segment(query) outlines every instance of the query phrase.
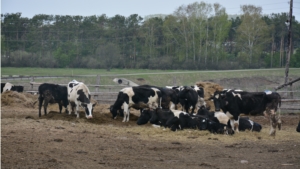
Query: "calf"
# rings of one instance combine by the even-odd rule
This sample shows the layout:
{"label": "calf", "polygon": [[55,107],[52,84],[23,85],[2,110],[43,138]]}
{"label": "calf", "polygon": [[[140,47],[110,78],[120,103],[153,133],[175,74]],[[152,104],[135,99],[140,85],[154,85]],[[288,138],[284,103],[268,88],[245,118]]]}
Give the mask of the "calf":
{"label": "calf", "polygon": [[110,108],[110,112],[111,112],[114,119],[116,119],[117,113],[117,111],[121,109],[122,105],[124,109],[124,115],[123,122],[128,122],[130,114],[129,109],[131,107],[133,107],[141,109],[146,108],[155,109],[161,106],[161,92],[159,89],[152,87],[135,86],[133,87],[127,87],[121,90],[120,91],[118,95],[117,99],[114,104]]}
{"label": "calf", "polygon": [[251,120],[247,117],[240,117],[239,120],[239,131],[243,131],[247,130],[260,132],[262,128],[263,127],[259,124]]}
{"label": "calf", "polygon": [[44,103],[44,112],[46,116],[47,114],[47,109],[48,103],[57,103],[59,104],[59,108],[60,114],[62,110],[62,106],[64,106],[67,112],[68,98],[67,87],[54,84],[53,84],[44,83],[40,85],[38,89],[39,95],[39,99],[38,97],[39,103],[39,117],[41,117],[41,108],[43,101]]}
{"label": "calf", "polygon": [[77,116],[78,119],[79,117],[79,113],[77,112],[79,108],[79,106],[83,107],[85,110],[86,118],[88,119],[92,118],[93,108],[95,106],[95,102],[94,105],[91,101],[91,97],[90,92],[88,88],[84,83],[74,80],[68,83],[68,100],[70,104],[69,105],[69,113],[70,115],[72,110],[73,112],[75,107],[76,107],[75,113]]}
{"label": "calf", "polygon": [[1,83],[1,93],[8,91],[10,91],[23,92],[24,88],[23,86],[17,86],[12,84],[8,82],[6,83]]}

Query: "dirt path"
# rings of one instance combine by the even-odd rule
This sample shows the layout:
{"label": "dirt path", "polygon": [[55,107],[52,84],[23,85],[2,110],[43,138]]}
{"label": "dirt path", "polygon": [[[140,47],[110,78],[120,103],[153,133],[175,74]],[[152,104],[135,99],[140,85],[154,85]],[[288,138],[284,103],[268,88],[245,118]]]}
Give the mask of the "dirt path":
{"label": "dirt path", "polygon": [[174,132],[160,128],[154,128],[149,124],[142,126],[136,125],[137,116],[138,112],[133,112],[129,123],[121,123],[122,119],[113,120],[107,109],[109,105],[97,105],[94,112],[94,119],[90,120],[86,120],[82,111],[81,119],[76,119],[75,115],[59,114],[57,110],[57,104],[49,107],[49,114],[38,119],[38,111],[36,107],[28,108],[13,106],[1,106],[1,168],[38,168],[42,169],[49,168],[129,168],[176,168],[180,169],[187,168],[268,168],[272,169],[277,168],[300,168],[300,134],[295,131],[298,120],[298,116],[294,115],[287,115],[283,116],[283,130],[278,132],[276,137],[268,137],[269,128],[267,120],[262,117],[252,117],[253,120],[262,124],[263,128],[260,133],[254,132],[241,132],[232,136],[211,134],[206,131],[186,130]]}

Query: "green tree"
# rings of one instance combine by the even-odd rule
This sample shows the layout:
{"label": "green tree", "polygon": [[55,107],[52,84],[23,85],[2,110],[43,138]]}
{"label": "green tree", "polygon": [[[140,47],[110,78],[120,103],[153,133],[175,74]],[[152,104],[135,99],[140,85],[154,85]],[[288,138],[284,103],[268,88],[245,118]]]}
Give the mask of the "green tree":
{"label": "green tree", "polygon": [[249,68],[252,64],[256,63],[259,63],[259,60],[263,49],[265,44],[271,39],[268,35],[269,28],[265,22],[261,17],[262,9],[261,7],[256,7],[252,5],[244,5],[240,7],[243,12],[241,25],[238,27],[237,32],[237,47],[238,47],[240,51],[239,56],[242,62],[245,62],[248,66]]}

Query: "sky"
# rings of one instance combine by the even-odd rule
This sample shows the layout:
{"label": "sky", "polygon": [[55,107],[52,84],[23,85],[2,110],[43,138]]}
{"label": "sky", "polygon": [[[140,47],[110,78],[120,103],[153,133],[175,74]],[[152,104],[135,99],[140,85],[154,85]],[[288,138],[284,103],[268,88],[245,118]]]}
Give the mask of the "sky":
{"label": "sky", "polygon": [[[77,15],[86,16],[106,14],[108,17],[112,17],[118,14],[127,17],[133,14],[137,14],[143,17],[155,14],[172,14],[180,5],[187,5],[196,2],[201,2],[201,1],[191,0],[120,0],[1,0],[1,14],[22,12],[22,17],[32,18],[35,14],[62,15]],[[288,13],[290,8],[289,1],[291,0],[203,0],[203,2],[210,3],[210,4],[217,3],[225,7],[227,14],[232,15],[237,14],[241,14],[240,5],[253,5],[262,7],[263,14],[279,13],[284,12]],[[300,21],[300,0],[293,0],[293,14],[296,18],[297,21]]]}

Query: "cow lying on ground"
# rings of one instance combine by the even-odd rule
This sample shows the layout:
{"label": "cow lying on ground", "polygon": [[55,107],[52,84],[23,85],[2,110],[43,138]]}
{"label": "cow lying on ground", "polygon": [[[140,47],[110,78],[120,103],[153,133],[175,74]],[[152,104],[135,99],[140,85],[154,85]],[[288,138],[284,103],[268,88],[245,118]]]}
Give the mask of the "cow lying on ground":
{"label": "cow lying on ground", "polygon": [[216,91],[212,98],[215,105],[216,111],[223,110],[230,119],[231,125],[234,130],[238,132],[239,130],[239,122],[240,114],[251,115],[264,115],[270,118],[271,126],[270,135],[275,135],[276,131],[276,127],[277,125],[280,131],[281,127],[281,121],[280,114],[277,116],[276,112],[279,108],[281,104],[281,98],[278,93],[269,91],[265,92],[247,92],[239,90],[226,90],[222,91]]}
{"label": "cow lying on ground", "polygon": [[228,127],[226,122],[222,122],[224,121],[222,118],[229,120],[227,116],[223,113],[215,113],[215,117],[211,118],[211,119],[204,116],[197,115],[193,115],[186,113],[181,112],[178,116],[174,117],[167,122],[166,126],[171,128],[172,131],[175,131],[179,129],[182,130],[187,128],[194,129],[204,130],[208,130],[212,133],[223,134],[230,134],[230,135],[234,134],[233,130],[229,127]]}
{"label": "cow lying on ground", "polygon": [[75,107],[76,107],[75,113],[77,116],[78,119],[79,117],[79,113],[77,112],[79,108],[79,106],[83,107],[85,110],[87,120],[88,119],[92,118],[93,108],[95,106],[95,102],[94,105],[91,101],[91,97],[90,92],[88,88],[84,83],[74,80],[68,83],[68,93],[69,109],[69,113],[70,115],[72,110],[73,112]]}
{"label": "cow lying on ground", "polygon": [[48,103],[58,103],[60,112],[60,114],[62,110],[62,106],[64,106],[67,112],[68,98],[67,87],[54,84],[52,84],[44,83],[40,85],[38,89],[39,95],[39,99],[38,97],[39,103],[39,117],[41,117],[41,108],[44,101],[44,112],[46,116],[47,114],[47,109]]}
{"label": "cow lying on ground", "polygon": [[[259,124],[255,122],[254,122],[247,117],[240,117],[239,120],[239,131],[246,131],[244,130],[256,131],[260,132],[260,131],[262,128],[263,127]],[[215,121],[217,120],[213,120],[213,117],[214,119],[217,112],[210,111],[206,108],[203,106],[201,106],[198,111],[197,114],[197,115],[206,117],[211,120]],[[230,121],[227,115],[222,112],[218,112],[220,113],[219,116],[222,115],[223,119],[222,123],[225,124],[227,123],[227,127],[232,128],[230,124]]]}
{"label": "cow lying on ground", "polygon": [[129,111],[130,107],[133,107],[141,109],[146,108],[155,109],[161,106],[161,92],[159,89],[152,87],[148,87],[136,86],[134,87],[127,87],[121,90],[120,91],[118,95],[117,99],[114,104],[110,108],[110,112],[111,112],[114,119],[116,119],[117,113],[117,111],[121,109],[122,105],[124,110],[124,115],[123,122],[128,122],[129,120],[130,113]]}
{"label": "cow lying on ground", "polygon": [[1,83],[1,93],[8,91],[12,91],[23,92],[24,88],[23,86],[17,86],[12,84],[8,82],[6,83]]}

